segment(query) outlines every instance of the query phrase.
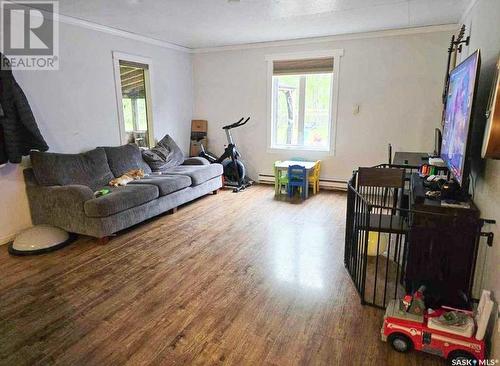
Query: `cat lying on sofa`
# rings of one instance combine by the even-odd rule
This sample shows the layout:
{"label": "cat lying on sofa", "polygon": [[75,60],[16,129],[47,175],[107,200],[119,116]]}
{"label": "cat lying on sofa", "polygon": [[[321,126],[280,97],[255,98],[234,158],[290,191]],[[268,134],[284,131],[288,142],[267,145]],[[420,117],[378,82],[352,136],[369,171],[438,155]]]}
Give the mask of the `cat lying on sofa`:
{"label": "cat lying on sofa", "polygon": [[138,180],[144,177],[145,175],[144,171],[141,169],[134,169],[125,173],[121,176],[117,178],[112,179],[109,183],[110,186],[118,187],[119,186],[125,186],[130,182],[134,180]]}

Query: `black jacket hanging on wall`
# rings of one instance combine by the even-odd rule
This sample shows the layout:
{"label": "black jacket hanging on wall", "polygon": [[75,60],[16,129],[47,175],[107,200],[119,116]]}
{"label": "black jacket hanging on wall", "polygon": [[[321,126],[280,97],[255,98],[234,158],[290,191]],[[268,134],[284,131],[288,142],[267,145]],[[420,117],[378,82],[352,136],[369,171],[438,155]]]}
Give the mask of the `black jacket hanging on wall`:
{"label": "black jacket hanging on wall", "polygon": [[[20,163],[23,156],[28,155],[31,149],[45,151],[49,149],[39,130],[25,94],[15,80],[11,71],[0,68],[0,165],[7,162],[16,163]],[[0,52],[0,60],[2,66],[7,62],[4,57]]]}

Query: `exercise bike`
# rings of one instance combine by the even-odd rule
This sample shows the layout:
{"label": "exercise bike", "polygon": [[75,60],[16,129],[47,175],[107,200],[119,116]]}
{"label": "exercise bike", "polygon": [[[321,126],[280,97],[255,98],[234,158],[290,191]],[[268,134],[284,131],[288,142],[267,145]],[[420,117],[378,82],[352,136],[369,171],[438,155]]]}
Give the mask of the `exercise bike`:
{"label": "exercise bike", "polygon": [[228,143],[223,154],[219,157],[205,150],[204,146],[202,144],[199,156],[205,158],[211,163],[219,163],[223,165],[224,186],[227,187],[233,188],[233,192],[240,192],[254,183],[246,175],[246,170],[244,165],[239,159],[241,156],[234,143],[231,133],[231,129],[243,126],[250,120],[250,116],[246,119],[242,118],[238,121],[232,124],[221,127],[225,131]]}

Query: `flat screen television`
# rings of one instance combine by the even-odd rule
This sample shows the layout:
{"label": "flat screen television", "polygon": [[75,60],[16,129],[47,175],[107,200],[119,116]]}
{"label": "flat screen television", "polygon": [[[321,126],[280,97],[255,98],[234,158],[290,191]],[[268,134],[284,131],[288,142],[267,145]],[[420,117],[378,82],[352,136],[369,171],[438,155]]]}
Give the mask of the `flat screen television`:
{"label": "flat screen television", "polygon": [[469,158],[469,143],[471,132],[471,118],[473,114],[474,102],[477,86],[477,80],[479,75],[480,59],[480,54],[478,49],[450,72],[447,98],[445,108],[445,120],[443,130],[443,137],[441,151],[441,155],[455,181],[462,187],[468,183],[470,165]]}

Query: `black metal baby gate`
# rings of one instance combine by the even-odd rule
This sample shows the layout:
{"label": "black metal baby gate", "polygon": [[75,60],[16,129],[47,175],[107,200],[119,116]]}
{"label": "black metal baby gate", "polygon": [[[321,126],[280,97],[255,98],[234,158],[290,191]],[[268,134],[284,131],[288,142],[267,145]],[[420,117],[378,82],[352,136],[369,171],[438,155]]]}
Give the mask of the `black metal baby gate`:
{"label": "black metal baby gate", "polygon": [[408,250],[409,228],[415,213],[426,216],[426,220],[436,220],[440,214],[408,210],[408,172],[404,169],[387,165],[380,165],[372,168],[359,168],[348,183],[345,245],[344,262],[360,296],[362,304],[385,308],[390,300],[401,297],[405,294],[405,273]]}
{"label": "black metal baby gate", "polygon": [[[401,199],[401,186],[373,184],[361,185],[356,170],[348,184],[348,191],[345,246],[344,259],[345,265],[361,298],[361,303],[384,308],[389,300],[397,297],[404,293],[404,289],[401,284],[402,272],[405,266],[406,251],[408,234],[407,213],[397,206]],[[404,177],[401,183],[404,187]]]}

